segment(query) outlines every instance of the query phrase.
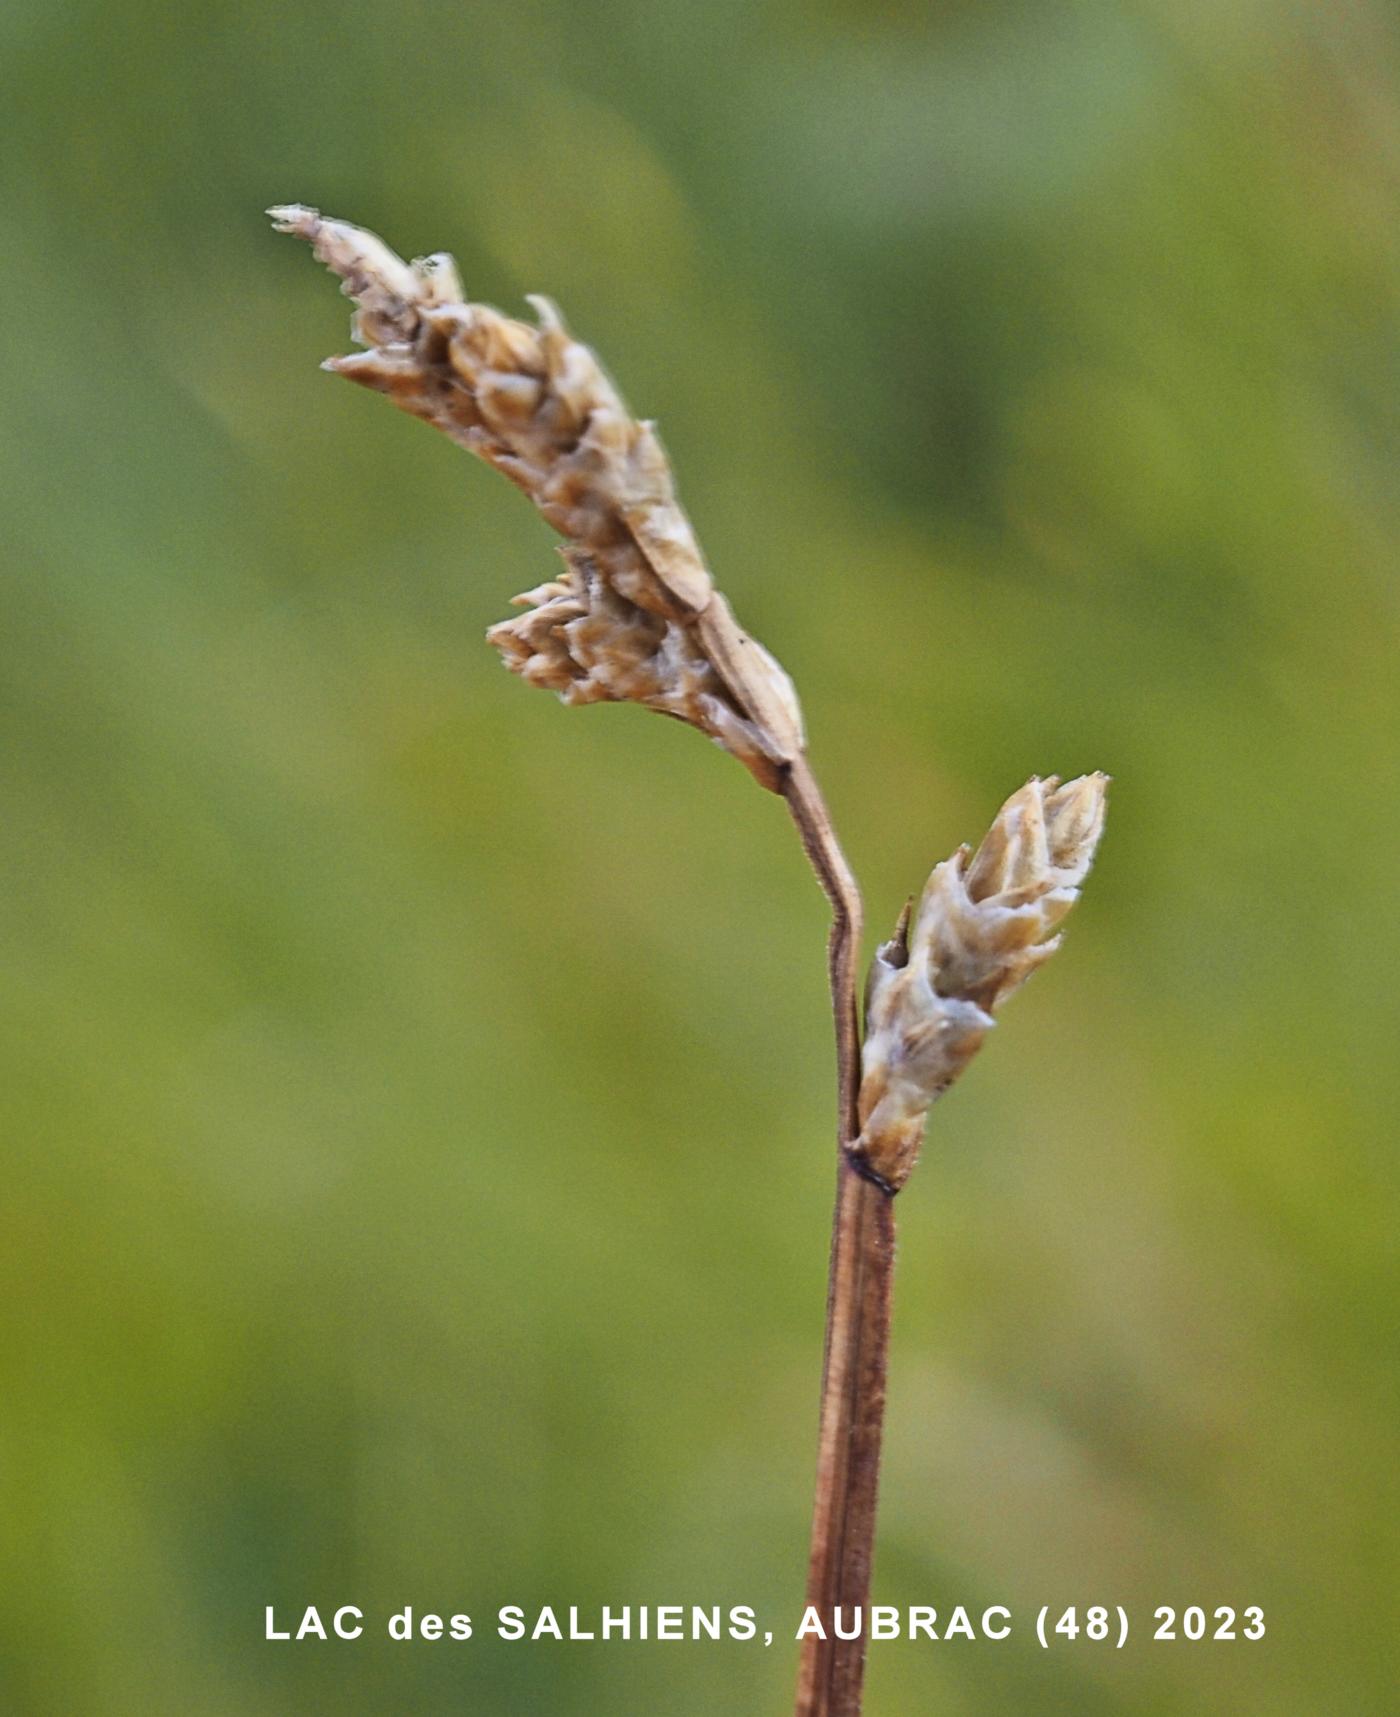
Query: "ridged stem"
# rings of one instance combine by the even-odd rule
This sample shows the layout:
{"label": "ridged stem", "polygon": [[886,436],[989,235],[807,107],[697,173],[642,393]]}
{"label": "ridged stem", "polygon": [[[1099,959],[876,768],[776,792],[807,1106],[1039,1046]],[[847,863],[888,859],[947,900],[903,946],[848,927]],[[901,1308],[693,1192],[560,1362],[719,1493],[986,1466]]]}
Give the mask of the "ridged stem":
{"label": "ridged stem", "polygon": [[838,1058],[838,1176],[830,1261],[817,1471],[806,1603],[818,1611],[826,1639],[809,1635],[803,1641],[794,1717],[860,1717],[867,1630],[853,1641],[834,1638],[835,1610],[867,1607],[872,1565],[885,1392],[895,1234],[892,1194],[862,1174],[847,1151],[859,1134],[860,1035],[856,980],[862,916],[858,889],[805,756],[791,767],[783,792],[834,913],[829,946],[829,973]]}

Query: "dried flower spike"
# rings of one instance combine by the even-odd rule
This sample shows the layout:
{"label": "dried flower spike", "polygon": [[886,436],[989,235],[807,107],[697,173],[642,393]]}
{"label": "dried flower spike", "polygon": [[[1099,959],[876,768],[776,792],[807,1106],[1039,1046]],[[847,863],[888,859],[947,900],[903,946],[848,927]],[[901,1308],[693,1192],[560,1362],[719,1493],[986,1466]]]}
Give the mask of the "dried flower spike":
{"label": "dried flower spike", "polygon": [[326,368],[385,394],[403,409],[427,421],[507,476],[566,540],[564,575],[515,599],[527,612],[491,627],[487,637],[527,682],[556,691],[567,702],[634,701],[695,725],[743,761],[762,784],[777,792],[804,747],[800,709],[790,680],[775,660],[741,629],[709,574],[688,519],[677,501],[668,460],[652,425],[632,418],[590,349],[573,339],[550,301],[533,297],[538,327],[508,317],[488,306],[467,303],[452,259],[443,254],[407,264],[373,234],[298,204],[268,211],[278,229],[307,239],[357,305],[353,334],[369,350],[328,360]]}
{"label": "dried flower spike", "polygon": [[[354,335],[368,350],[325,366],[386,395],[507,475],[563,537],[564,574],[515,599],[524,611],[487,634],[513,672],[573,703],[632,701],[693,724],[744,761],[760,782],[783,796],[833,912],[827,957],[837,1049],[838,1167],[807,1602],[825,1616],[864,1612],[870,1589],[895,1244],[894,1196],[916,1163],[928,1107],[975,1053],[999,1005],[1059,943],[1055,933],[1089,868],[1102,826],[1106,776],[1030,782],[1004,806],[974,859],[966,848],[933,871],[915,912],[908,906],[869,974],[866,1047],[861,1055],[856,968],[862,921],[861,897],[805,751],[800,712],[787,674],[740,628],[709,575],[652,425],[633,419],[590,351],[570,337],[553,305],[536,298],[537,327],[467,301],[450,257],[404,262],[372,234],[299,205],[269,210],[277,227],[309,241],[355,303]],[[860,1717],[866,1632],[804,1636],[795,1717]]]}
{"label": "dried flower spike", "polygon": [[894,1191],[904,1184],[916,1163],[929,1105],[955,1080],[981,1045],[998,1007],[1061,943],[1055,931],[1078,896],[1102,831],[1108,777],[1094,773],[1060,785],[1056,778],[1031,780],[1005,803],[973,859],[967,846],[933,869],[913,915],[907,905],[892,940],[880,947],[870,972],[859,1106],[862,1131],[853,1151],[859,1163]]}

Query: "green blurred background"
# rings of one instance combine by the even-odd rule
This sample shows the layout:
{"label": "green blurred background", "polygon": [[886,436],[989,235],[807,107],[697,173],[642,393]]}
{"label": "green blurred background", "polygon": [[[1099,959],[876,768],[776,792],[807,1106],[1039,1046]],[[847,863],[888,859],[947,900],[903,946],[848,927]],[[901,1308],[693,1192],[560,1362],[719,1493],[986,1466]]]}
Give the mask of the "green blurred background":
{"label": "green blurred background", "polygon": [[[1013,1606],[1021,1628],[1006,1644],[887,1644],[871,1654],[870,1714],[1392,1712],[1395,1580],[1395,973],[1400,99],[1396,17],[1380,0],[736,4],[729,0],[302,5],[8,0],[0,16],[3,422],[3,1106],[0,1708],[7,1714],[756,1713],[788,1709],[808,1521],[832,1159],[824,907],[778,804],[698,737],[627,708],[569,712],[505,676],[480,633],[553,566],[550,535],[507,486],[422,427],[315,369],[348,338],[336,285],[260,211],[296,198],[375,227],[406,253],[453,249],[473,294],[506,305],[547,290],[664,434],[722,585],[802,688],[816,760],[881,933],[910,889],[1032,771],[1114,773],[1107,842],[1067,943],[936,1117],[923,1169],[901,1202],[902,1242],[877,1598]],[[263,1605],[489,1612],[504,1604],[753,1603],[780,1642],[761,1646],[264,1643]],[[1265,1642],[1151,1644],[1151,1610],[1263,1604]],[[1037,1606],[1128,1605],[1130,1648],[1033,1644]]]}

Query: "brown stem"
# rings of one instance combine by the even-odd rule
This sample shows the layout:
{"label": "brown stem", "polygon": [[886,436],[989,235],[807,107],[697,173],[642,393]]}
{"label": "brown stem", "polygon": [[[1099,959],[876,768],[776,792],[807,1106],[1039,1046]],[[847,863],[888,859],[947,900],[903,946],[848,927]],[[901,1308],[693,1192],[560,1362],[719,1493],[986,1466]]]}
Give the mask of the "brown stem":
{"label": "brown stem", "polygon": [[794,1717],[860,1717],[866,1630],[852,1642],[834,1639],[834,1610],[867,1607],[873,1551],[894,1253],[893,1195],[860,1173],[846,1149],[860,1133],[857,1106],[860,1048],[856,985],[862,909],[856,883],[839,845],[819,789],[804,756],[792,766],[785,787],[786,799],[834,912],[828,961],[838,1054],[838,1180],[830,1265],[817,1475],[806,1602],[817,1609],[827,1638],[804,1637]]}
{"label": "brown stem", "polygon": [[838,1073],[838,1143],[843,1145],[859,1134],[857,1099],[860,1071],[860,1033],[857,1001],[859,952],[862,930],[862,906],[858,886],[839,843],[823,797],[805,755],[800,755],[788,768],[782,789],[805,849],[831,905],[833,917],[828,949],[829,978],[836,1034]]}
{"label": "brown stem", "polygon": [[818,1462],[806,1604],[815,1607],[827,1639],[809,1635],[803,1639],[795,1717],[859,1717],[866,1645],[864,1626],[857,1640],[837,1640],[832,1630],[838,1606],[848,1626],[855,1608],[864,1611],[868,1601],[875,1531],[895,1237],[893,1197],[864,1177],[844,1153],[839,1164],[830,1271]]}

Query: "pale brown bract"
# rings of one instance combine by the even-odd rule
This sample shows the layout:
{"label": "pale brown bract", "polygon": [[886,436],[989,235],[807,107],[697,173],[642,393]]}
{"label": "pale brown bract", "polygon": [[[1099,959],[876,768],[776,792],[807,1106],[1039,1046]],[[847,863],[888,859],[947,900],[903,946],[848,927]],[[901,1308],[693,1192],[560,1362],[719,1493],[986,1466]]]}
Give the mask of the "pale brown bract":
{"label": "pale brown bract", "polygon": [[791,681],[773,657],[742,630],[709,574],[688,518],[677,501],[670,465],[652,424],[633,418],[590,349],[570,336],[557,309],[546,298],[531,298],[539,320],[535,326],[466,300],[454,262],[443,253],[407,264],[373,234],[299,204],[269,210],[278,229],[308,240],[357,306],[352,328],[367,351],[327,360],[326,368],[383,394],[492,465],[522,490],[565,541],[563,576],[514,599],[528,611],[491,627],[488,637],[514,672],[570,702],[631,701],[687,721],[739,758],[766,788],[782,792],[783,773],[805,749],[801,713]]}

